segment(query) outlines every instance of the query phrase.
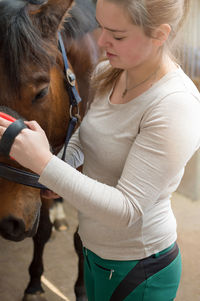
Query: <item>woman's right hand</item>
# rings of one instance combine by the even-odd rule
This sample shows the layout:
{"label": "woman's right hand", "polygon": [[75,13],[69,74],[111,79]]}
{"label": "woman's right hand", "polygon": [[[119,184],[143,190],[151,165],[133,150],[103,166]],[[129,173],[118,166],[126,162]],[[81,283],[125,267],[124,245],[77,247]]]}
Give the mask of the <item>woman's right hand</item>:
{"label": "woman's right hand", "polygon": [[[54,155],[50,151],[49,143],[44,131],[43,130],[36,121],[25,121],[24,123],[29,127],[21,131],[19,135],[17,135],[11,148],[10,155],[13,158],[20,164],[25,167],[40,175],[45,167],[52,157]],[[0,139],[7,128],[11,123],[10,121],[3,119],[5,118],[0,118]]]}

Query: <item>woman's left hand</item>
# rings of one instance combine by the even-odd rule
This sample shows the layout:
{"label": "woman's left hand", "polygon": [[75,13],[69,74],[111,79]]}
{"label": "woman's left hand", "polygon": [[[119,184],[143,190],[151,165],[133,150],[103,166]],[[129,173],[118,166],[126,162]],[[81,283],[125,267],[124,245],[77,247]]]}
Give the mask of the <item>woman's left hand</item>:
{"label": "woman's left hand", "polygon": [[[20,164],[25,167],[40,175],[47,164],[53,155],[50,151],[49,143],[44,131],[43,130],[36,121],[25,121],[24,123],[29,127],[23,130],[17,135],[11,148],[10,155],[12,157]],[[0,140],[6,128],[11,124],[11,122],[0,117]]]}

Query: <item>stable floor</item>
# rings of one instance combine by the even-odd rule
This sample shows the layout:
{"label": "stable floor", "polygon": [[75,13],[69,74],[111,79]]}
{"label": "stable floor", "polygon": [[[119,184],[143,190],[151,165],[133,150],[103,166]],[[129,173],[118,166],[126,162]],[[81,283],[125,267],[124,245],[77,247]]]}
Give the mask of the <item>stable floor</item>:
{"label": "stable floor", "polygon": [[[45,289],[47,301],[75,301],[73,288],[77,273],[77,258],[73,246],[73,234],[77,225],[77,216],[76,211],[65,202],[65,208],[69,225],[69,230],[65,232],[55,232],[52,239],[47,243],[44,254],[44,267],[45,269],[43,283],[43,288]],[[192,201],[175,192],[172,199],[173,208],[177,219],[178,227],[178,242],[182,252],[183,270],[181,283],[176,301],[200,301],[200,201]],[[29,277],[28,273],[28,269],[32,256],[32,240],[28,239],[17,243],[4,240],[0,237],[0,301],[21,301],[23,297],[23,292],[28,282]]]}

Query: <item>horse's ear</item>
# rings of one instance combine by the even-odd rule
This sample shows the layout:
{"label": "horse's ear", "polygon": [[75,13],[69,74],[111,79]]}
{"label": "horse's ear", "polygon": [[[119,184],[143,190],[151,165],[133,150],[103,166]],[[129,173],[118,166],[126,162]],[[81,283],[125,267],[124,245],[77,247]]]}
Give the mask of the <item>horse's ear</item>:
{"label": "horse's ear", "polygon": [[29,3],[29,11],[30,15],[32,18],[34,23],[36,23],[42,33],[43,37],[49,38],[55,35],[62,25],[67,14],[69,9],[71,8],[74,2],[74,0],[27,0]]}

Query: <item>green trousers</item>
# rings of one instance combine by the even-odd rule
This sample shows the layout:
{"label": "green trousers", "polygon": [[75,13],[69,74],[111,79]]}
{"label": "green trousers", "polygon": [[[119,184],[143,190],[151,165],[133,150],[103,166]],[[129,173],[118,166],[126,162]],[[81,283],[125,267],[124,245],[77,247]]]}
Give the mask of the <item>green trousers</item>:
{"label": "green trousers", "polygon": [[147,258],[140,260],[117,261],[113,260],[105,260],[95,254],[86,248],[83,249],[84,255],[84,278],[88,301],[169,301],[173,301],[176,296],[176,293],[179,285],[181,274],[181,257],[179,249],[176,243],[174,243],[168,248]]}

